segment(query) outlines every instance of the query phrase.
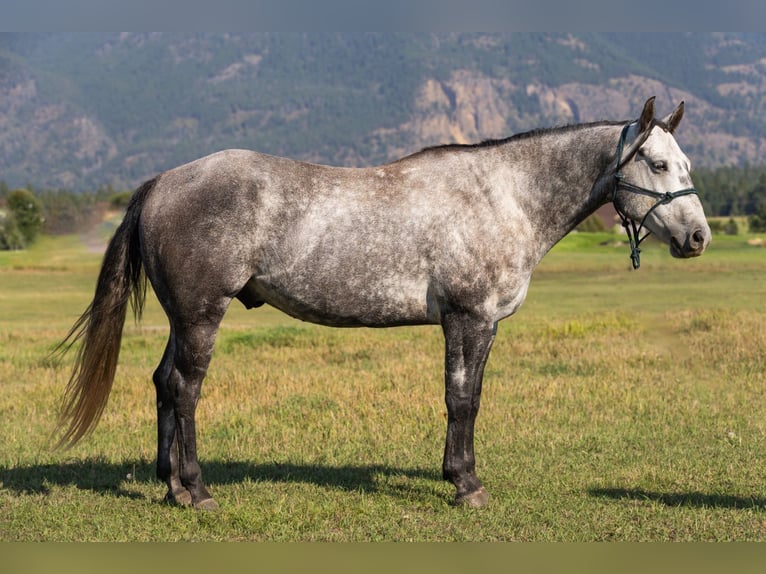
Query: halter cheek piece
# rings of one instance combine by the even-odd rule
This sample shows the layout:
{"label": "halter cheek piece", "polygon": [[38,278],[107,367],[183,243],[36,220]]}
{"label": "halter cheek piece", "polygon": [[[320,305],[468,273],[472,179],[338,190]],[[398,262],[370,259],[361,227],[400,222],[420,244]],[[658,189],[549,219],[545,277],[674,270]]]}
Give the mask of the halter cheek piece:
{"label": "halter cheek piece", "polygon": [[[668,203],[677,197],[693,194],[698,194],[697,190],[693,187],[686,188],[678,191],[662,193],[635,185],[625,180],[621,168],[623,164],[622,155],[627,132],[631,124],[627,124],[622,130],[617,150],[617,170],[615,174],[615,185],[613,189],[611,200],[617,213],[621,219],[630,243],[631,252],[630,256],[634,270],[640,267],[640,250],[639,245],[652,233],[648,229],[644,237],[639,236],[647,218],[657,207]],[[627,217],[617,205],[615,201],[618,189],[634,193],[647,195],[658,200],[646,213],[637,227],[635,221]],[[654,120],[647,130],[652,129],[658,123]]]}

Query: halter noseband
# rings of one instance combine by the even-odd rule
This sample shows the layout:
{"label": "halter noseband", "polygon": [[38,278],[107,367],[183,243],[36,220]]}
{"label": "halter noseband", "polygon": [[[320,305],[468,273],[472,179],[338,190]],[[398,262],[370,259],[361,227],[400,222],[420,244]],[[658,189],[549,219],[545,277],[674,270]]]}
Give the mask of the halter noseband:
{"label": "halter noseband", "polygon": [[[677,197],[693,194],[698,194],[697,190],[693,187],[686,188],[678,191],[662,193],[632,184],[626,181],[621,170],[623,164],[627,162],[628,158],[623,162],[622,155],[627,132],[631,124],[627,124],[622,130],[617,150],[617,169],[615,173],[615,183],[611,200],[617,213],[621,219],[630,243],[631,252],[630,256],[633,268],[637,270],[640,266],[640,244],[652,233],[648,229],[644,236],[640,238],[640,233],[648,216],[659,206],[668,203]],[[619,209],[615,201],[618,189],[634,193],[646,195],[657,199],[656,203],[649,208],[638,226]],[[657,124],[654,120],[647,130],[651,129]]]}

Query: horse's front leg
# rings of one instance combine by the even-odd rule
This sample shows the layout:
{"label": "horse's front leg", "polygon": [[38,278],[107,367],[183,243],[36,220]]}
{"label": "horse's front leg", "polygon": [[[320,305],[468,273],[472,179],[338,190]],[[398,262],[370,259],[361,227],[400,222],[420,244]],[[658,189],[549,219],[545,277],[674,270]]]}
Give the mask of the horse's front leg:
{"label": "horse's front leg", "polygon": [[479,409],[483,372],[496,332],[496,323],[462,313],[453,313],[445,316],[442,323],[446,344],[445,373],[445,396],[448,415],[448,424],[443,466],[443,477],[456,486],[456,503],[476,507],[486,506],[488,499],[488,494],[475,472],[474,437],[475,420]]}

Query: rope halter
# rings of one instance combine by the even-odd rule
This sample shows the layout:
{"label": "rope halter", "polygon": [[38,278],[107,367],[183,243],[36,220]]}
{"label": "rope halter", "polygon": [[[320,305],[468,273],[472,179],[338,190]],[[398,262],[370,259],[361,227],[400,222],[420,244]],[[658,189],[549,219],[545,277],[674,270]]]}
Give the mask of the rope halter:
{"label": "rope halter", "polygon": [[[617,213],[621,219],[629,240],[631,251],[630,258],[632,262],[633,269],[638,269],[640,265],[640,244],[652,233],[648,228],[644,237],[639,236],[648,217],[658,206],[666,204],[678,197],[698,193],[694,187],[685,188],[678,191],[662,193],[639,186],[626,181],[621,167],[631,158],[622,159],[624,145],[628,130],[631,124],[627,124],[622,130],[617,150],[617,169],[615,173],[615,182],[611,199]],[[658,199],[645,214],[638,225],[620,209],[615,201],[618,190],[645,195]],[[654,119],[648,128],[647,133],[651,131],[657,123]],[[635,149],[634,154],[639,150]]]}

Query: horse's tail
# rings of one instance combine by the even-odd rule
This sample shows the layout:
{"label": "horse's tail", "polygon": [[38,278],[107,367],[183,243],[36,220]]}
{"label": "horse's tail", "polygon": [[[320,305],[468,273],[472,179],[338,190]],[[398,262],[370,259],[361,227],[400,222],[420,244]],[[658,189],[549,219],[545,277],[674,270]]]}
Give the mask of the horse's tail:
{"label": "horse's tail", "polygon": [[81,342],[63,399],[56,434],[62,433],[57,443],[57,447],[74,445],[95,428],[105,408],[114,380],[128,303],[131,303],[136,320],[140,319],[146,295],[146,279],[143,269],[138,230],[138,223],[145,199],[157,182],[155,177],[137,189],[131,198],[124,219],[117,229],[106,250],[97,282],[93,300],[56,350],[64,353],[79,340]]}

